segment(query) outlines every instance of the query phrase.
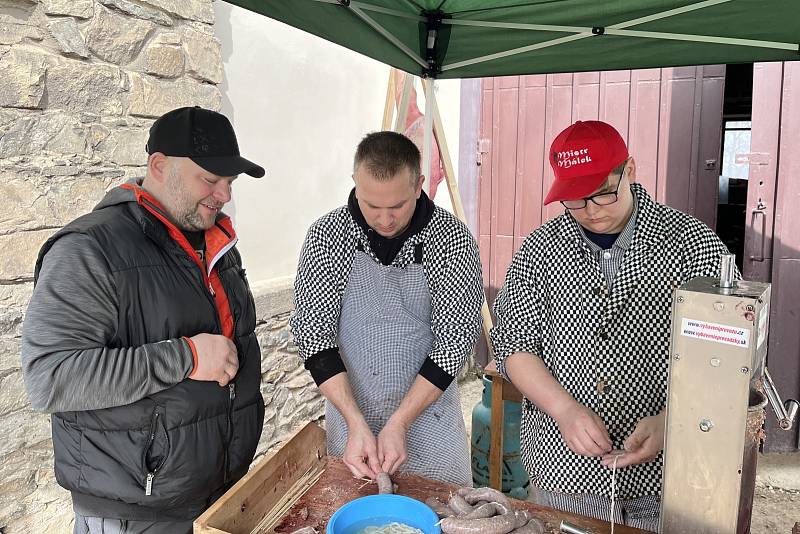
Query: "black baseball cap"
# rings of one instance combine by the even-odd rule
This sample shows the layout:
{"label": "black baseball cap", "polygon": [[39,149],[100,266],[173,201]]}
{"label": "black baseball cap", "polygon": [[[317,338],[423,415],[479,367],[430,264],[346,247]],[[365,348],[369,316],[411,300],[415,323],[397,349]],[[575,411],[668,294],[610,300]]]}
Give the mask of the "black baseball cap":
{"label": "black baseball cap", "polygon": [[159,152],[168,156],[187,157],[207,171],[219,176],[233,176],[244,173],[257,178],[263,177],[265,173],[264,168],[244,158],[240,154],[236,136],[230,121],[220,113],[196,106],[179,108],[168,112],[156,120],[151,127],[146,149],[148,154]]}

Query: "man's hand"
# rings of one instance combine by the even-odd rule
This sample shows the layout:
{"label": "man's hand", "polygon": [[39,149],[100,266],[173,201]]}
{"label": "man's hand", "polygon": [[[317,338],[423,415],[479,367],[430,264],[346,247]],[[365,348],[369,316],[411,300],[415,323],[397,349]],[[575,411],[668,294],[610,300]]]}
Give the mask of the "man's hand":
{"label": "man's hand", "polygon": [[376,439],[366,422],[362,422],[357,424],[348,425],[348,439],[343,454],[343,460],[354,476],[359,478],[364,477],[374,480],[377,474],[381,469],[378,461]]}
{"label": "man's hand", "polygon": [[612,451],[612,444],[606,428],[600,417],[587,407],[573,400],[554,417],[559,427],[562,437],[570,449],[577,454],[585,456],[601,456]]}
{"label": "man's hand", "polygon": [[[663,410],[659,415],[642,418],[636,426],[634,431],[624,442],[625,452],[620,455],[617,464],[618,468],[649,462],[654,460],[664,447],[665,423],[665,414]],[[601,463],[605,466],[610,468],[613,464],[614,452],[603,456]]]}
{"label": "man's hand", "polygon": [[406,436],[407,428],[400,423],[394,423],[391,418],[378,435],[377,443],[378,451],[378,459],[381,466],[381,470],[393,475],[397,469],[404,464],[407,459]]}
{"label": "man's hand", "polygon": [[238,371],[239,363],[235,344],[225,336],[203,333],[190,338],[195,348],[197,355],[197,366],[189,376],[190,379],[200,381],[216,381],[221,386],[225,386],[234,378]]}

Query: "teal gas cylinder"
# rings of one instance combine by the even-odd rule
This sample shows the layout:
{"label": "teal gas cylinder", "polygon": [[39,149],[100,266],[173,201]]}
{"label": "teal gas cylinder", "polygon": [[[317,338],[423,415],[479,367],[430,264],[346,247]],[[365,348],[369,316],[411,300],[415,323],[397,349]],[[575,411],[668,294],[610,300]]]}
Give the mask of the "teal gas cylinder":
{"label": "teal gas cylinder", "polygon": [[[520,457],[520,435],[521,403],[512,401],[504,401],[503,442],[502,475],[502,491],[512,497],[522,499],[526,499],[529,483],[529,479]],[[473,407],[472,418],[471,456],[473,482],[478,487],[489,486],[489,452],[491,440],[491,426],[492,382],[490,377],[484,375],[483,380],[484,387],[481,401]]]}

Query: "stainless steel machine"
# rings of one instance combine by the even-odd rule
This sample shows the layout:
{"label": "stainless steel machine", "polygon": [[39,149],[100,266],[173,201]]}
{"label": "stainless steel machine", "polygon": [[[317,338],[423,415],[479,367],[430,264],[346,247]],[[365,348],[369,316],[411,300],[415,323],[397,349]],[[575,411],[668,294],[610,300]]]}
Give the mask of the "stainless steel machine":
{"label": "stainless steel machine", "polygon": [[798,409],[798,401],[790,400],[783,405],[766,369],[767,339],[769,326],[770,284],[732,280],[735,271],[733,254],[722,257],[721,279],[697,278],[683,285],[675,292],[673,305],[667,421],[664,456],[664,472],[661,523],[661,534],[743,534],[749,531],[758,447],[761,441],[765,405],[768,398],[777,414],[782,428],[790,430]]}

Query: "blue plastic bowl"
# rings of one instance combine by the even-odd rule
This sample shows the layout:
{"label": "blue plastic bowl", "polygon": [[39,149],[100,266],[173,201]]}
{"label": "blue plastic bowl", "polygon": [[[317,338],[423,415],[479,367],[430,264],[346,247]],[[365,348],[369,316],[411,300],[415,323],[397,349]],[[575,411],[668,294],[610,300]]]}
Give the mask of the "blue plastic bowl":
{"label": "blue plastic bowl", "polygon": [[440,518],[425,504],[417,500],[401,495],[385,494],[383,495],[374,495],[358,498],[344,505],[335,512],[329,521],[326,528],[326,534],[356,534],[361,530],[370,526],[381,526],[394,522],[402,523],[420,530],[426,534],[440,534],[441,530],[437,524]]}

